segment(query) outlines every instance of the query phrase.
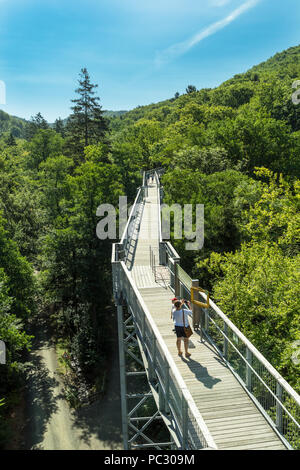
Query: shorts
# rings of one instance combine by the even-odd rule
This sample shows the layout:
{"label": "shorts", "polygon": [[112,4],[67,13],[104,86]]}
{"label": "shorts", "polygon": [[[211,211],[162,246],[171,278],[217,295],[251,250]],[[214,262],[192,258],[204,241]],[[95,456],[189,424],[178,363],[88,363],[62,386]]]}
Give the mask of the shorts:
{"label": "shorts", "polygon": [[176,326],[175,324],[175,329],[177,338],[186,337],[185,330],[184,332],[184,327],[182,326]]}

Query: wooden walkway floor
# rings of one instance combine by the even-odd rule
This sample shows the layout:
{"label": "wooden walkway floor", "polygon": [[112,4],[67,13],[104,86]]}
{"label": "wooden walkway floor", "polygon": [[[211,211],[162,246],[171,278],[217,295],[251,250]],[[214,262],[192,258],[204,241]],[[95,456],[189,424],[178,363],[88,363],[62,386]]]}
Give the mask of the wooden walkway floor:
{"label": "wooden walkway floor", "polygon": [[176,339],[171,318],[171,299],[174,295],[172,291],[161,283],[156,283],[149,265],[149,246],[151,246],[158,257],[158,214],[156,185],[152,185],[149,189],[148,197],[140,219],[140,227],[135,233],[133,254],[129,268],[132,276],[168,348],[174,359],[175,363],[193,398],[216,444],[220,450],[282,450],[286,449],[281,441],[226,365],[210,344],[201,342],[199,334],[195,331],[189,342],[191,357],[188,359],[177,356]]}

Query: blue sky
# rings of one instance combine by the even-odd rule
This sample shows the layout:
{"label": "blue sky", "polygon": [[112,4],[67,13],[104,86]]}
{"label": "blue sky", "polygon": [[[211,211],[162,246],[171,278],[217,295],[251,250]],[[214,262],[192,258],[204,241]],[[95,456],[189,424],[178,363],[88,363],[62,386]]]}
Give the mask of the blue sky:
{"label": "blue sky", "polygon": [[237,73],[243,72],[280,51],[300,43],[300,0],[77,0],[0,0],[0,79],[6,84],[6,104],[0,106],[5,112],[29,119],[39,111],[50,123],[59,116],[64,118],[70,113],[71,99],[75,97],[78,75],[82,67],[87,67],[93,83],[99,83],[98,92],[103,108],[114,110],[129,109],[172,97],[177,91],[183,93],[187,85],[192,84],[199,88],[216,86]]}

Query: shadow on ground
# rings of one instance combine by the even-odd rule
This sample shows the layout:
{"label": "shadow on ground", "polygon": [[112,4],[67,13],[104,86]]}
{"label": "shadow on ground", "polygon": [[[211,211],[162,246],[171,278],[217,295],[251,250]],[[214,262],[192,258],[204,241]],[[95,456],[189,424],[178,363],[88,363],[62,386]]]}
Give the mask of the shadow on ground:
{"label": "shadow on ground", "polygon": [[[211,376],[208,372],[207,367],[202,366],[200,362],[193,360],[192,358],[186,359],[182,357],[182,361],[185,362],[198,381],[202,382],[205,387],[211,389],[218,383],[222,379]],[[222,359],[220,357],[216,356],[213,358],[218,361],[224,368],[228,368]],[[208,344],[206,344],[206,347],[214,352],[213,348]]]}
{"label": "shadow on ground", "polygon": [[115,355],[112,360],[112,366],[107,385],[107,391],[104,397],[99,401],[87,406],[81,408],[73,413],[74,420],[74,424],[80,431],[80,439],[87,445],[93,448],[97,447],[96,441],[100,441],[102,445],[101,449],[122,449],[121,414],[120,386],[119,379],[118,356]]}
{"label": "shadow on ground", "polygon": [[43,362],[43,358],[33,352],[28,370],[25,392],[26,408],[25,413],[26,417],[25,430],[25,436],[24,443],[26,449],[36,448],[43,440],[47,425],[52,415],[57,411],[58,407],[57,402],[60,398],[59,396],[54,394],[55,391],[58,386],[58,382],[56,378],[50,376],[49,371]]}
{"label": "shadow on ground", "polygon": [[113,355],[111,362],[111,368],[105,396],[95,403],[85,406],[75,411],[70,409],[64,398],[62,384],[56,370],[57,362],[52,332],[44,317],[36,319],[35,324],[30,333],[34,335],[32,351],[28,354],[25,393],[25,419],[24,434],[22,438],[22,448],[28,449],[73,450],[81,449],[86,450],[122,449],[121,420],[121,409],[118,356],[117,349]]}

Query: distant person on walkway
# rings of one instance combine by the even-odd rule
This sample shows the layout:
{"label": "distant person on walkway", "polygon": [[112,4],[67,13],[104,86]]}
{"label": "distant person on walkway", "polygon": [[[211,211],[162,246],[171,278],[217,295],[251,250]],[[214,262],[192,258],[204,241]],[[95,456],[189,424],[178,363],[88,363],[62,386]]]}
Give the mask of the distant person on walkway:
{"label": "distant person on walkway", "polygon": [[[178,351],[178,355],[182,357],[181,344],[182,338],[184,341],[185,357],[189,357],[192,355],[188,351],[189,340],[186,336],[184,329],[184,326],[188,328],[189,322],[188,316],[192,316],[192,310],[183,308],[185,301],[183,300],[177,300],[173,303],[175,308],[172,312],[175,328],[177,339],[176,344]],[[188,300],[188,307],[192,306]]]}
{"label": "distant person on walkway", "polygon": [[[176,309],[175,304],[174,306],[175,301],[176,301],[180,300],[176,297],[175,296],[172,300],[171,298],[172,303],[171,312],[171,319],[173,319],[173,313]],[[175,332],[175,320],[174,323],[174,327],[172,331]]]}
{"label": "distant person on walkway", "polygon": [[175,297],[171,299],[172,303],[171,312],[171,320],[173,317],[173,311],[177,310],[176,309],[175,305],[173,304],[180,299],[176,298],[178,297]]}

